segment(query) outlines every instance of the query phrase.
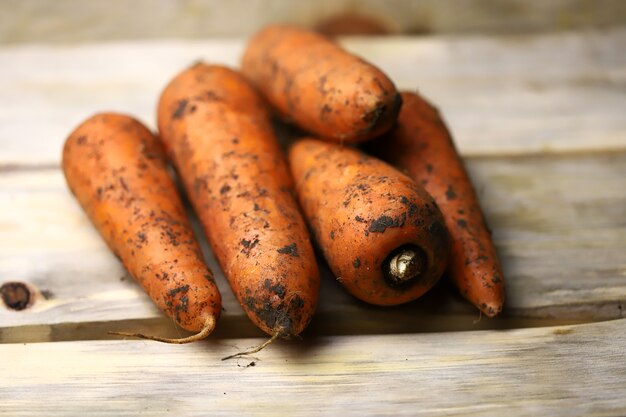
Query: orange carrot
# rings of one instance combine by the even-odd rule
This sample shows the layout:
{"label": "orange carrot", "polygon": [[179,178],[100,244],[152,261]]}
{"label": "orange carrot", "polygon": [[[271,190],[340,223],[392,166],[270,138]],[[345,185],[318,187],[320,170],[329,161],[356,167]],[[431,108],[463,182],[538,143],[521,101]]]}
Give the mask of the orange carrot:
{"label": "orange carrot", "polygon": [[400,304],[419,298],[435,284],[445,269],[449,250],[448,237],[441,214],[432,198],[408,177],[385,163],[351,148],[312,139],[303,139],[293,145],[289,153],[290,164],[302,208],[329,265],[338,280],[353,295],[366,302],[383,306]]}
{"label": "orange carrot", "polygon": [[462,295],[489,317],[493,317],[501,311],[504,300],[504,280],[500,264],[471,181],[456,150],[448,129],[437,110],[419,95],[411,93],[403,93],[404,106],[396,129],[373,145],[376,154],[405,170],[430,193],[439,204],[451,236],[452,248],[449,274],[459,289]]}
{"label": "orange carrot", "polygon": [[305,129],[327,139],[340,142],[359,142],[375,137],[390,129],[397,117],[401,104],[401,98],[391,80],[376,67],[349,53],[332,41],[322,35],[299,28],[278,25],[265,28],[250,40],[242,60],[242,71],[261,91],[280,114]]}
{"label": "orange carrot", "polygon": [[62,167],[69,187],[110,248],[122,262],[125,267],[161,309],[179,325],[187,330],[200,333],[189,338],[177,339],[154,339],[180,343],[199,339],[210,334],[221,311],[221,298],[211,272],[204,262],[199,246],[194,236],[174,184],[167,172],[162,146],[146,127],[133,118],[121,114],[103,113],[87,119],[69,136],[64,146]]}
{"label": "orange carrot", "polygon": [[250,319],[265,332],[276,337],[287,337],[299,334],[309,323],[316,307],[319,289],[319,277],[317,265],[306,227],[293,196],[292,181],[283,155],[275,139],[270,121],[256,92],[241,75],[227,68],[197,64],[175,77],[162,93],[158,110],[158,124],[162,139],[168,149],[190,199],[201,221],[214,253],[237,298]]}

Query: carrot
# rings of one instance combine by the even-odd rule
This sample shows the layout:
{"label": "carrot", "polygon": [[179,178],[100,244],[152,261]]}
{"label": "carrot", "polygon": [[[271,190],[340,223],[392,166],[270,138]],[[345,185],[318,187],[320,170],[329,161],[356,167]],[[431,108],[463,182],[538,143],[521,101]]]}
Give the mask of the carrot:
{"label": "carrot", "polygon": [[376,67],[351,54],[323,35],[294,27],[277,25],[265,28],[251,39],[245,51],[242,61],[242,71],[262,92],[268,100],[283,117],[294,122],[304,129],[326,139],[346,143],[363,141],[377,136],[392,128],[401,106],[401,98],[391,80]]}
{"label": "carrot", "polygon": [[448,229],[451,235],[452,251],[448,273],[459,289],[462,295],[489,317],[497,315],[502,309],[504,298],[504,282],[501,267],[476,195],[462,161],[456,150],[450,134],[437,109],[417,94],[403,93],[404,106],[400,115],[397,128],[374,145],[376,154],[405,170],[433,196],[441,209]]}
{"label": "carrot", "polygon": [[[244,80],[240,74],[226,67],[214,65],[209,65],[199,62],[179,74],[166,87],[168,102],[163,104],[163,95],[159,103],[158,127],[160,134],[170,138],[177,135],[177,124],[171,121],[180,121],[184,116],[196,112],[198,102],[213,102],[227,104],[232,110],[255,117],[265,122],[270,118],[266,102],[248,82]],[[170,148],[171,140],[162,140],[169,157],[173,158],[172,152]],[[166,118],[161,115],[162,109],[166,111]],[[162,108],[168,106],[167,110]]]}
{"label": "carrot", "polygon": [[[319,273],[306,227],[293,196],[293,184],[283,155],[275,139],[270,121],[253,87],[239,74],[227,68],[197,64],[176,76],[163,91],[158,108],[158,124],[162,139],[166,144],[192,204],[201,221],[213,251],[238,300],[249,317],[261,329],[274,337],[288,337],[299,334],[309,323],[316,307],[319,289]],[[223,88],[226,84],[233,86],[227,91]]]}
{"label": "carrot", "polygon": [[385,163],[353,149],[313,139],[304,139],[291,146],[289,160],[301,205],[318,244],[337,279],[352,294],[363,301],[384,306],[401,304],[418,298],[433,286],[444,271],[448,254],[448,237],[440,211],[431,197],[408,177]]}
{"label": "carrot", "polygon": [[210,270],[205,264],[198,244],[194,236],[174,184],[166,169],[165,156],[161,145],[151,132],[138,121],[128,116],[111,113],[101,113],[89,118],[74,130],[65,142],[62,165],[66,180],[72,192],[113,253],[119,258],[129,273],[144,289],[160,309],[186,330],[200,333],[189,338],[175,339],[147,338],[178,343],[192,341],[207,336],[213,329],[221,311],[221,298]]}

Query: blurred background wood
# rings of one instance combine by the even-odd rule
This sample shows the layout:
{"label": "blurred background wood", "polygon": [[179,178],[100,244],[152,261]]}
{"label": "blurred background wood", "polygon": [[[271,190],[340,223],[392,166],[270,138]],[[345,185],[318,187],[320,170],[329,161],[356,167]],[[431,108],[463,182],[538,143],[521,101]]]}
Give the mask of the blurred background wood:
{"label": "blurred background wood", "polygon": [[116,40],[178,39],[198,39],[210,37],[237,37],[248,36],[266,24],[280,22],[320,28],[331,34],[405,34],[414,35],[437,34],[466,34],[487,33],[491,34],[530,33],[569,30],[586,30],[622,25],[626,23],[626,2],[619,0],[343,0],[228,0],[89,0],[1,0],[0,5],[0,43],[68,43]]}
{"label": "blurred background wood", "polygon": [[[623,92],[626,87],[626,27],[608,30],[520,36],[408,37],[346,38],[341,40],[345,47],[380,66],[401,89],[417,89],[439,107],[450,126],[462,155],[493,155],[626,149],[626,96]],[[98,111],[105,109],[131,113],[150,126],[155,127],[154,107],[162,88],[174,74],[199,59],[237,67],[245,39],[231,40],[118,42],[74,45],[11,45],[0,49],[0,88],[0,165],[57,165],[63,140],[79,121]]]}

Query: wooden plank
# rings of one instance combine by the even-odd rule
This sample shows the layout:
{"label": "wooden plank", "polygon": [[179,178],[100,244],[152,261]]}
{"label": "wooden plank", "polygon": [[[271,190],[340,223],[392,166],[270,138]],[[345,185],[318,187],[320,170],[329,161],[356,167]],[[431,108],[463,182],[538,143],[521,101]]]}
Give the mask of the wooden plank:
{"label": "wooden plank", "polygon": [[[346,48],[380,65],[402,89],[419,89],[441,108],[455,135],[461,152],[466,155],[626,149],[626,96],[623,92],[626,81],[626,56],[621,49],[626,42],[626,28],[580,33],[498,37],[480,36],[463,38],[445,37],[416,38],[402,37],[343,39]],[[208,40],[191,42],[128,42],[66,46],[29,45],[0,47],[0,109],[0,166],[58,164],[63,141],[72,128],[87,116],[98,111],[114,110],[133,114],[154,127],[154,110],[159,93],[173,75],[197,59],[236,66],[244,44],[242,40]]]}
{"label": "wooden plank", "polygon": [[214,0],[195,0],[191,3],[172,0],[134,0],[132,13],[128,13],[128,6],[125,0],[56,0],[41,7],[40,0],[0,1],[0,43],[37,42],[58,43],[131,39],[177,38],[190,39],[248,35],[268,23],[290,23],[313,26],[328,18],[341,14],[369,16],[392,32],[417,33],[513,33],[570,29],[586,30],[592,28],[623,24],[626,19],[626,6],[620,0],[564,0],[554,1],[534,0],[495,2],[483,0],[449,0],[427,1],[401,0],[300,0],[296,2],[287,0],[260,0],[245,3]]}
{"label": "wooden plank", "polygon": [[[626,174],[626,153],[585,155],[470,158],[466,161],[477,188],[503,262],[507,285],[507,302],[503,318],[477,321],[477,313],[444,282],[436,290],[414,303],[401,307],[386,309],[365,306],[346,295],[328,272],[323,273],[321,305],[311,330],[315,334],[351,334],[523,327],[561,322],[625,317],[626,284],[626,190],[622,185]],[[145,331],[176,333],[175,327],[154,308],[138,286],[126,276],[118,261],[111,255],[67,190],[61,173],[57,169],[4,171],[0,176],[0,249],[0,282],[24,281],[48,297],[38,296],[31,308],[17,312],[0,308],[0,341],[8,342],[103,338],[107,330],[136,327]],[[258,335],[234,299],[223,277],[217,273],[218,283],[224,298],[225,312],[219,327],[222,336],[235,337]],[[206,257],[215,272],[219,271],[205,240],[201,239]]]}
{"label": "wooden plank", "polygon": [[586,325],[501,331],[398,335],[394,337],[380,336],[323,337],[305,342],[278,342],[251,358],[220,362],[220,357],[259,343],[264,339],[240,339],[212,340],[184,346],[175,346],[143,341],[111,341],[0,345],[0,356],[12,359],[0,361],[0,413],[13,416],[84,416],[178,415],[333,416],[416,416],[495,416],[622,416],[626,414],[626,319]]}
{"label": "wooden plank", "polygon": [[517,158],[490,158],[471,160],[470,171],[481,197],[483,207],[505,269],[507,284],[508,309],[510,313],[540,317],[588,317],[607,318],[624,317],[626,304],[626,189],[623,182],[626,177],[626,153],[619,154],[552,156],[533,156]]}

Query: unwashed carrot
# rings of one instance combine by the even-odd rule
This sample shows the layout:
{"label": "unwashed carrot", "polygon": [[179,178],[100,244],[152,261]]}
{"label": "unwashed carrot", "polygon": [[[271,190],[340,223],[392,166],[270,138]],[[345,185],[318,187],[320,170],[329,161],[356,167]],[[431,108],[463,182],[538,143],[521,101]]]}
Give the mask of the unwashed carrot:
{"label": "unwashed carrot", "polygon": [[408,92],[403,94],[404,105],[396,129],[373,145],[374,152],[404,170],[433,196],[440,207],[451,235],[452,250],[449,268],[449,274],[459,289],[462,295],[489,317],[497,315],[502,309],[504,301],[504,281],[501,267],[477,197],[463,163],[456,150],[450,134],[439,112],[421,96]]}
{"label": "unwashed carrot", "polygon": [[121,114],[101,113],[89,118],[73,131],[65,143],[62,164],[64,173],[70,189],[110,248],[159,308],[186,330],[200,333],[189,338],[175,339],[149,338],[178,343],[188,342],[207,336],[213,329],[221,311],[221,299],[211,272],[204,262],[199,246],[194,236],[174,184],[166,169],[165,156],[161,145],[148,129],[135,119]]}
{"label": "unwashed carrot", "polygon": [[297,192],[305,215],[330,267],[340,283],[353,295],[366,302],[384,306],[401,304],[419,298],[436,283],[446,267],[449,249],[447,232],[440,211],[431,196],[408,177],[385,163],[351,148],[306,138],[293,145],[289,153],[290,164],[297,186]]}
{"label": "unwashed carrot", "polygon": [[242,71],[261,91],[281,115],[320,137],[339,142],[360,142],[377,136],[392,128],[401,106],[401,98],[391,80],[376,67],[344,50],[336,43],[320,34],[290,26],[275,25],[265,28],[251,39],[245,51],[242,61]]}
{"label": "unwashed carrot", "polygon": [[190,200],[201,221],[214,253],[237,298],[250,319],[261,329],[274,337],[289,337],[299,334],[309,323],[316,307],[319,289],[319,277],[317,265],[306,227],[293,196],[293,185],[284,156],[275,139],[270,121],[260,99],[251,85],[238,72],[222,67],[197,64],[176,76],[165,89],[160,99],[158,111],[158,124],[162,140],[166,144]]}

